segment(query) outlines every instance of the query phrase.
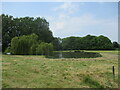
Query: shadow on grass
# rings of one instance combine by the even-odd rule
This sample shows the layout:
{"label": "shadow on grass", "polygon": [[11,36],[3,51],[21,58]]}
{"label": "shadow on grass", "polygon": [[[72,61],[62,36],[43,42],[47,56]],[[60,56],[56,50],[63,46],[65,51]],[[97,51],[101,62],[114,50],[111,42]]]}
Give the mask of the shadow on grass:
{"label": "shadow on grass", "polygon": [[104,88],[104,86],[100,85],[97,81],[93,80],[90,76],[86,75],[88,76],[84,76],[83,79],[83,83],[87,85],[91,88]]}

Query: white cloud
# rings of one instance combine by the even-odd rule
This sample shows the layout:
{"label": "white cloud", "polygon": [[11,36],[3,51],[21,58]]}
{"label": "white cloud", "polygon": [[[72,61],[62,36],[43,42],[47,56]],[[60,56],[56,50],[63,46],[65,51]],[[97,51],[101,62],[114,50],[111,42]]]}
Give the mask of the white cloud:
{"label": "white cloud", "polygon": [[76,17],[70,17],[64,14],[62,14],[57,17],[47,17],[46,20],[47,18],[50,24],[50,28],[53,32],[54,36],[60,37],[64,38],[62,37],[75,36],[84,36],[88,34],[99,35],[103,35],[107,36],[114,41],[115,40],[117,40],[118,36],[117,37],[118,32],[117,29],[118,31],[117,20],[107,19],[98,19],[93,16],[95,15],[87,14],[82,16]]}
{"label": "white cloud", "polygon": [[73,13],[78,9],[79,5],[78,4],[74,4],[71,2],[65,2],[52,10],[57,11],[63,11],[69,14],[72,14]]}
{"label": "white cloud", "polygon": [[[49,22],[50,24],[50,28],[52,31],[54,36],[64,38],[64,37],[73,36],[84,36],[88,34],[97,35],[104,35],[108,37],[114,41],[114,40],[118,40],[118,22],[116,18],[114,20],[110,18],[108,19],[101,19],[94,16],[94,14],[85,14],[81,16],[71,16],[71,14],[75,13],[80,7],[81,4],[78,5],[77,3],[66,2],[62,4],[57,7],[54,8],[54,12],[55,10],[58,14],[58,16],[54,17],[55,16],[50,17],[46,17],[46,18]],[[84,4],[83,2],[82,4]]]}

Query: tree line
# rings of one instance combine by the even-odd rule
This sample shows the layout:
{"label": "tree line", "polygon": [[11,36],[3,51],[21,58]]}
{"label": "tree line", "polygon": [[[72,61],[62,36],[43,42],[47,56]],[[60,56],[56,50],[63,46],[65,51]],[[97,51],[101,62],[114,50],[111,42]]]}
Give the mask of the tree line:
{"label": "tree line", "polygon": [[13,16],[2,14],[0,17],[2,17],[2,52],[10,51],[10,49],[13,54],[47,54],[52,51],[65,50],[81,50],[85,49],[90,50],[88,49],[97,50],[105,50],[117,48],[119,47],[119,44],[117,42],[113,42],[113,44],[110,39],[102,35],[97,37],[97,36],[88,35],[84,37],[67,37],[62,39],[58,37],[54,37],[49,27],[49,23],[45,18],[35,17],[37,18],[30,17],[26,17],[14,18]]}
{"label": "tree line", "polygon": [[111,50],[117,48],[119,48],[119,44],[117,42],[113,42],[113,44],[109,38],[102,35],[98,36],[88,35],[87,36],[81,37],[72,37],[74,36],[71,37],[63,38],[62,42],[62,46],[63,50]]}
{"label": "tree line", "polygon": [[38,39],[44,42],[49,43],[53,41],[54,39],[54,38],[50,29],[49,28],[49,24],[46,20],[46,19],[38,17],[36,18],[31,17],[15,18],[12,16],[7,15],[3,14],[1,15],[2,17],[2,47],[3,53],[8,46],[9,48],[12,38],[17,37],[15,36],[29,35],[33,33],[36,33],[34,34],[38,35]]}

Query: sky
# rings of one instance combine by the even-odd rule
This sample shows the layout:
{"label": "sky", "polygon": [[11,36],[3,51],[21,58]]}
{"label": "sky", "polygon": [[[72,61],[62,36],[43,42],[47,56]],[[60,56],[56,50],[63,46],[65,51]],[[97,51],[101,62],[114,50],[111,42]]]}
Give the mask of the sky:
{"label": "sky", "polygon": [[25,16],[34,17],[42,17],[46,19],[49,23],[50,30],[53,32],[53,36],[63,38],[71,36],[77,36],[82,37],[88,35],[88,34],[97,36],[102,35],[106,36],[113,41],[118,41],[118,3],[116,2],[2,2],[2,13],[14,16],[15,17],[27,17]]}

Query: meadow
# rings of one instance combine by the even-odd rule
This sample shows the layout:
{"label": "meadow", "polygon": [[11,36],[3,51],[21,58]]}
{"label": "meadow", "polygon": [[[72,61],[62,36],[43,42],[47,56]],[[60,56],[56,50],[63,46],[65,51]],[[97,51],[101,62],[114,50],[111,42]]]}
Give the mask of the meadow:
{"label": "meadow", "polygon": [[[118,51],[91,51],[94,52],[99,52],[102,56],[103,57],[91,58],[82,58],[56,59],[50,59],[43,57],[45,56],[33,55],[2,55],[2,76],[3,80],[2,85],[3,88],[118,88]],[[115,76],[113,76],[112,70],[112,66],[116,67],[115,68]]]}

